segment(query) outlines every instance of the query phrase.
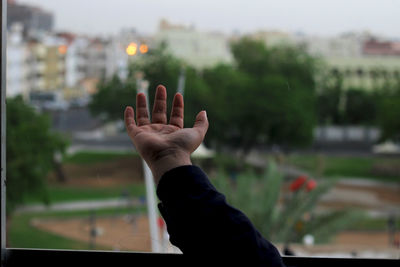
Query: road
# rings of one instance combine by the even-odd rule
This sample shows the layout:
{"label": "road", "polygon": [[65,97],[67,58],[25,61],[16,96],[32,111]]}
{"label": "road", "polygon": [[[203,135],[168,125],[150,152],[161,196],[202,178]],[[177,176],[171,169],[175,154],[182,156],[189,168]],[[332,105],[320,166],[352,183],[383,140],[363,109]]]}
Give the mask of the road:
{"label": "road", "polygon": [[144,206],[145,202],[137,198],[131,199],[114,198],[112,199],[98,200],[82,201],[78,201],[55,203],[50,205],[38,204],[27,205],[19,207],[16,211],[16,213],[36,212],[55,211],[67,211],[90,210],[94,210],[108,208],[112,208],[135,207]]}
{"label": "road", "polygon": [[88,109],[89,108],[74,108],[63,111],[53,111],[49,112],[52,122],[53,129],[70,137],[71,145],[68,152],[73,153],[79,150],[97,150],[128,151],[132,151],[134,148],[127,134],[123,130],[123,125],[120,123],[105,123],[98,117],[93,117]]}

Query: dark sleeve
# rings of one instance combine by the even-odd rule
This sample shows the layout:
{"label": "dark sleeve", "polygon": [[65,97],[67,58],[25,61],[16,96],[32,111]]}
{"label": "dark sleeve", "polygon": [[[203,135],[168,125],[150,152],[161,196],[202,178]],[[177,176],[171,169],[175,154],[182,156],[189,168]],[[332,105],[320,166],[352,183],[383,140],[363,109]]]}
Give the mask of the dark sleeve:
{"label": "dark sleeve", "polygon": [[247,263],[243,266],[284,266],[280,254],[272,244],[262,237],[249,220],[242,212],[227,204],[224,195],[218,192],[201,169],[195,166],[182,166],[169,171],[162,176],[157,188],[157,194],[160,200],[159,209],[166,223],[171,243],[181,249],[184,254],[194,260],[210,262],[216,263],[231,264],[237,266],[242,263]]}

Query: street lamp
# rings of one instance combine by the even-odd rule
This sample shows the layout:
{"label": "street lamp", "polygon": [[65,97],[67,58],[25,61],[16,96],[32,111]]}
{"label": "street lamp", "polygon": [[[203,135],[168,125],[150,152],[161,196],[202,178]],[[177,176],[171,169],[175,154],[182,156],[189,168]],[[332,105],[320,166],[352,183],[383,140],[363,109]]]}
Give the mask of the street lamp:
{"label": "street lamp", "polygon": [[65,55],[66,54],[68,49],[66,45],[60,45],[58,48],[58,52],[62,55]]}
{"label": "street lamp", "polygon": [[[157,218],[156,203],[155,186],[153,176],[150,169],[144,160],[142,159],[143,168],[145,181],[146,191],[147,204],[149,223],[152,252],[160,253],[162,249],[160,242],[160,237],[159,230],[157,226]],[[138,93],[144,93],[146,97],[148,114],[149,114],[149,103],[148,92],[149,82],[143,79],[143,72],[137,72],[135,76],[136,76],[137,87]]]}
{"label": "street lamp", "polygon": [[129,44],[126,49],[126,53],[130,56],[134,56],[137,52],[137,44],[133,42]]}
{"label": "street lamp", "polygon": [[148,52],[148,46],[145,44],[141,44],[139,48],[140,53],[144,54]]}

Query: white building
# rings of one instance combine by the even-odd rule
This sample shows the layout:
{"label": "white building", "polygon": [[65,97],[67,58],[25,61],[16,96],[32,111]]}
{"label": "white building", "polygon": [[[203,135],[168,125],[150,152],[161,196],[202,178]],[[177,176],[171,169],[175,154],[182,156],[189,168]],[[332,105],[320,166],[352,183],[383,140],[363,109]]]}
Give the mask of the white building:
{"label": "white building", "polygon": [[22,25],[18,24],[13,24],[8,32],[7,47],[7,97],[13,97],[17,95],[22,95],[27,98],[28,89],[28,85],[26,79],[28,74],[27,65],[27,60],[28,54],[27,47],[23,40],[23,30]]}
{"label": "white building", "polygon": [[[297,45],[304,46],[310,54],[321,57],[327,65],[327,69],[328,73],[336,73],[341,75],[343,79],[343,84],[344,88],[361,88],[369,90],[375,89],[383,86],[389,81],[394,81],[399,74],[400,70],[400,55],[388,54],[379,47],[376,49],[374,54],[366,53],[365,45],[376,38],[367,33],[348,33],[333,37],[307,36],[295,36],[295,41]],[[378,44],[382,41],[377,41]]]}
{"label": "white building", "polygon": [[362,43],[368,38],[368,34],[361,34],[350,33],[332,37],[326,37],[311,35],[294,35],[295,43],[299,45],[305,46],[308,52],[313,55],[318,56],[325,58],[337,58],[362,57]]}
{"label": "white building", "polygon": [[164,42],[167,46],[169,51],[175,56],[185,61],[189,64],[197,68],[209,67],[221,63],[228,63],[232,62],[232,57],[230,50],[228,39],[222,33],[202,32],[196,30],[192,27],[188,27],[180,25],[171,25],[165,19],[160,22],[159,30],[154,37],[155,44],[159,44]]}
{"label": "white building", "polygon": [[298,34],[290,34],[278,31],[260,31],[249,35],[251,38],[262,41],[267,46],[271,47],[283,45],[292,45],[304,47],[307,52],[322,59],[326,64],[325,68],[326,74],[340,74],[343,79],[343,84],[344,88],[361,88],[370,90],[385,86],[385,83],[398,79],[400,71],[400,47],[399,42],[390,42],[381,37],[372,36],[368,33],[347,33],[332,37]]}
{"label": "white building", "polygon": [[[141,37],[132,29],[124,29],[118,34],[105,38],[93,38],[85,36],[77,36],[67,33],[61,34],[64,38],[67,45],[67,51],[65,57],[65,81],[68,94],[68,98],[77,98],[84,97],[95,92],[97,83],[103,78],[109,79],[116,74],[123,80],[127,78],[129,66],[130,62],[138,59],[142,53],[139,50],[140,45],[146,43],[145,38]],[[133,56],[128,55],[126,49],[132,43],[137,44],[137,53]]]}
{"label": "white building", "polygon": [[261,30],[263,31],[258,31],[245,36],[262,42],[268,47],[273,47],[283,45],[294,45],[296,44],[294,36],[291,34],[286,32],[274,30]]}
{"label": "white building", "polygon": [[89,40],[86,38],[78,37],[73,40],[69,43],[66,54],[65,59],[65,79],[66,87],[73,88],[79,85],[79,84],[85,76],[86,61],[85,58],[85,52],[84,52],[87,48],[89,44]]}

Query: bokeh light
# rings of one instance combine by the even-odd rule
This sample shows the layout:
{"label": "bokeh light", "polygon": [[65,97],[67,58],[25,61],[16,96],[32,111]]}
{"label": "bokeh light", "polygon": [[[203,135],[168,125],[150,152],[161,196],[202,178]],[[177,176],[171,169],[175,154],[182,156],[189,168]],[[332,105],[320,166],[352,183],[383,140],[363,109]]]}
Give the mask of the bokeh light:
{"label": "bokeh light", "polygon": [[66,54],[68,49],[66,45],[60,45],[58,48],[58,52],[62,55],[65,55]]}
{"label": "bokeh light", "polygon": [[141,44],[139,48],[140,53],[144,54],[148,52],[148,46],[145,44]]}
{"label": "bokeh light", "polygon": [[130,56],[132,56],[136,54],[137,52],[137,44],[135,43],[131,43],[127,46],[126,51],[126,53]]}

